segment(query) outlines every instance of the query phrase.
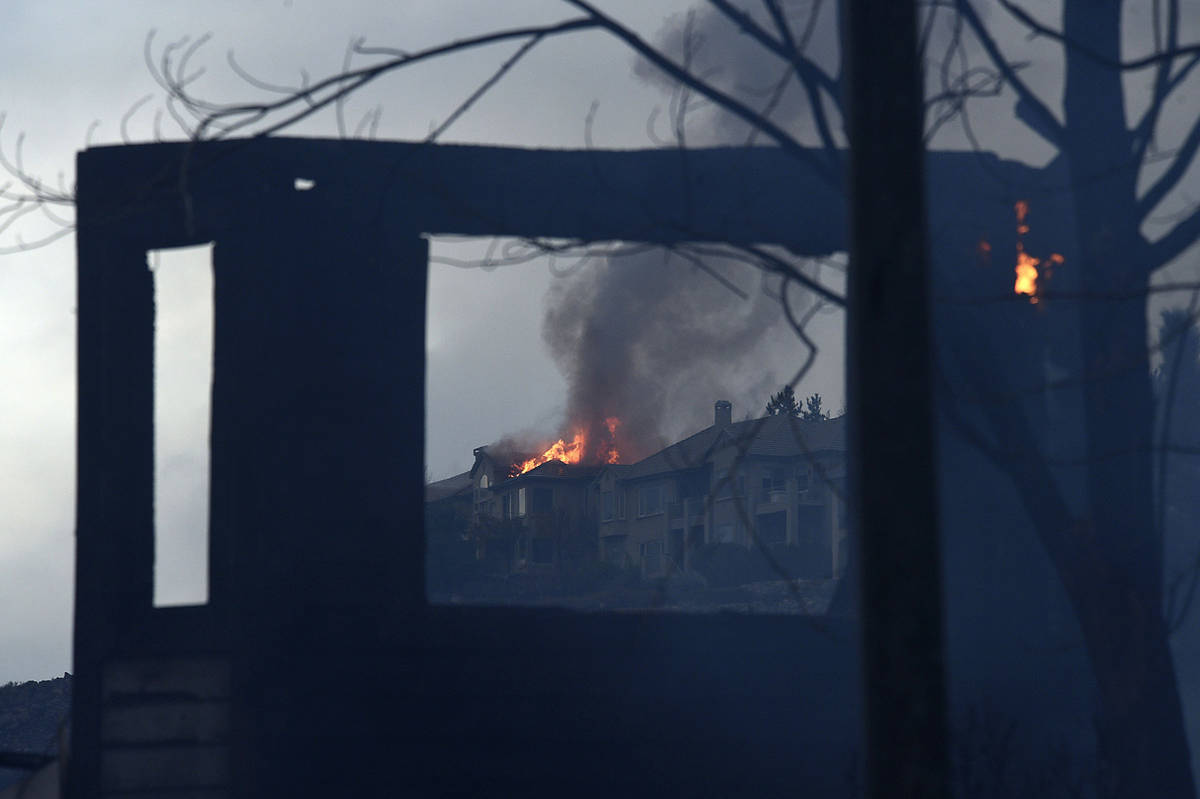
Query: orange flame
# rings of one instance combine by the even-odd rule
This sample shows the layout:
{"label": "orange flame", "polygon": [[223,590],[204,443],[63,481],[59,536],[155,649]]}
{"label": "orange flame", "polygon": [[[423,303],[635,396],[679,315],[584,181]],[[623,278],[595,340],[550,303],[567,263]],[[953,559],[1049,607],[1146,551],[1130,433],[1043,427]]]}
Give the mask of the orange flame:
{"label": "orange flame", "polygon": [[1035,305],[1038,301],[1038,289],[1037,282],[1039,274],[1037,268],[1039,261],[1018,248],[1017,262],[1015,268],[1016,278],[1013,292],[1030,296],[1030,302]]}
{"label": "orange flame", "polygon": [[567,464],[579,464],[587,457],[589,461],[597,461],[610,464],[620,463],[620,456],[616,446],[615,434],[622,421],[616,416],[605,418],[604,423],[608,433],[608,438],[596,444],[592,453],[588,455],[588,432],[586,428],[576,428],[570,442],[560,439],[549,446],[542,454],[521,462],[514,462],[509,469],[509,477],[515,477],[550,461],[557,460]]}
{"label": "orange flame", "polygon": [[604,461],[609,464],[616,464],[620,462],[620,455],[615,443],[616,430],[620,426],[621,422],[618,417],[606,417],[605,422],[610,437],[609,450]]}
{"label": "orange flame", "polygon": [[552,460],[557,460],[570,464],[579,463],[583,456],[587,439],[584,430],[577,430],[569,444],[560,438],[540,455],[526,460],[515,468],[515,476],[526,472]]}
{"label": "orange flame", "polygon": [[1043,260],[1033,257],[1025,251],[1023,237],[1030,229],[1025,220],[1028,213],[1028,201],[1020,200],[1015,203],[1018,236],[1016,245],[1017,257],[1015,271],[1014,293],[1028,296],[1031,304],[1039,304],[1044,283],[1051,278],[1054,267],[1062,264],[1065,260],[1061,254],[1055,253]]}
{"label": "orange flame", "polygon": [[976,256],[977,264],[981,267],[990,267],[991,263],[991,254],[992,246],[986,239],[981,237],[977,245],[976,252]]}

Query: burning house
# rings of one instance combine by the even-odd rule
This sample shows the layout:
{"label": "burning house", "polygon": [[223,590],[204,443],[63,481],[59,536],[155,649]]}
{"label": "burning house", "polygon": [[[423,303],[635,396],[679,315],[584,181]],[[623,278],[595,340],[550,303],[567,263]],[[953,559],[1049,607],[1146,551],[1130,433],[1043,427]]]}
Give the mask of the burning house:
{"label": "burning house", "polygon": [[800,578],[838,576],[846,566],[844,486],[845,464],[844,420],[803,421],[783,415],[733,422],[730,402],[718,401],[711,426],[633,463],[619,463],[613,437],[589,451],[586,432],[578,432],[569,443],[561,439],[536,456],[526,457],[503,444],[476,448],[471,470],[427,487],[427,503],[457,502],[470,516],[469,537],[473,539],[476,559],[494,573],[551,573],[568,561],[600,558],[651,578],[693,569],[697,554],[711,544],[731,544],[788,553],[787,564]]}
{"label": "burning house", "polygon": [[512,476],[512,463],[498,462],[484,446],[475,450],[475,463],[469,474],[473,482],[472,534],[476,547],[476,558],[487,563],[489,570],[503,572],[547,573],[560,568],[567,559],[585,559],[592,556],[595,547],[593,517],[589,500],[589,488],[599,470],[598,466],[550,460]]}

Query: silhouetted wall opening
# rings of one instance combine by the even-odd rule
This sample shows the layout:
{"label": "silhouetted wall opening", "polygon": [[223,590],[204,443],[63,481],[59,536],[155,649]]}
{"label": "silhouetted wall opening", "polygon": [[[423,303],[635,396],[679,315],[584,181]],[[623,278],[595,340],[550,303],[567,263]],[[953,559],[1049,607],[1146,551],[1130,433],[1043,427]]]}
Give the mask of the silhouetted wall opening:
{"label": "silhouetted wall opening", "polygon": [[149,251],[148,262],[154,283],[154,607],[205,604],[209,598],[209,494],[213,327],[212,243],[206,245]]}
{"label": "silhouetted wall opening", "polygon": [[[843,499],[843,313],[793,289],[788,299],[791,312],[805,316],[798,332],[781,306],[783,282],[748,253],[685,242],[666,247],[624,242],[573,243],[432,236],[426,335],[426,596],[435,604],[556,605],[580,610],[665,609],[689,612],[824,613],[836,588],[835,542],[844,535],[831,508]],[[835,286],[844,276],[844,254],[806,259],[780,250],[803,273]],[[787,404],[772,401],[786,383],[796,387]],[[811,360],[802,336],[812,336],[822,353]],[[717,528],[740,529],[725,541]]]}

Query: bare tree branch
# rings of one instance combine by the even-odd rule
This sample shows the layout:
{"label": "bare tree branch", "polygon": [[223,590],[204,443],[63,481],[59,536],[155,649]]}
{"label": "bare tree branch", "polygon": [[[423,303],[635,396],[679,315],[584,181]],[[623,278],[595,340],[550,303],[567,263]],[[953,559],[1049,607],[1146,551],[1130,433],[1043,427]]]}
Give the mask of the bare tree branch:
{"label": "bare tree branch", "polygon": [[816,172],[832,185],[839,186],[841,182],[840,172],[831,169],[798,141],[775,123],[765,119],[747,105],[712,85],[701,80],[669,59],[630,30],[598,10],[585,0],[563,0],[588,14],[594,22],[628,45],[633,50],[671,78],[689,87],[711,101],[717,106],[750,124],[759,127],[765,135],[786,151],[811,165]]}
{"label": "bare tree branch", "polygon": [[1051,134],[1055,141],[1060,141],[1064,131],[1062,124],[1026,83],[1017,76],[1016,68],[1005,58],[996,42],[971,4],[970,0],[955,0],[957,10],[971,28],[973,33],[983,46],[993,64],[1003,77],[1006,84],[1012,87],[1019,97],[1032,109],[1043,125]]}
{"label": "bare tree branch", "polygon": [[[832,167],[840,169],[840,150],[834,137],[823,103],[822,91],[827,92],[836,104],[840,100],[838,83],[806,57],[791,38],[790,28],[774,0],[765,0],[783,40],[777,40],[748,14],[734,6],[727,0],[709,0],[710,4],[728,19],[770,51],[789,63],[805,90],[809,105],[822,145],[832,160]],[[810,19],[806,34],[810,35],[815,21],[816,7],[810,14]]]}
{"label": "bare tree branch", "polygon": [[1115,60],[1067,37],[1064,33],[1040,22],[1012,0],[999,0],[1002,6],[1013,16],[1038,35],[1052,39],[1084,55],[1095,62],[1104,66],[1127,71],[1142,69],[1164,63],[1168,64],[1180,58],[1200,53],[1200,44],[1184,46],[1170,43],[1165,51],[1130,60]]}
{"label": "bare tree branch", "polygon": [[[542,39],[549,36],[602,26],[597,21],[584,17],[548,25],[514,28],[459,40],[412,53],[373,48],[369,50],[358,47],[357,52],[393,55],[389,60],[327,77],[275,101],[223,105],[204,102],[187,91],[187,86],[196,76],[186,74],[186,63],[198,45],[193,45],[174,68],[170,59],[173,48],[164,53],[162,69],[154,67],[154,72],[172,96],[181,100],[188,109],[199,116],[201,121],[194,135],[202,140],[210,129],[216,129],[223,136],[248,128],[257,136],[269,135],[290,126],[335,103],[379,77],[418,62],[474,48],[516,39]],[[259,129],[254,126],[280,111],[284,116]],[[290,111],[296,105],[304,105],[300,110]]]}
{"label": "bare tree branch", "polygon": [[1154,268],[1160,268],[1168,264],[1196,243],[1200,236],[1200,210],[1193,210],[1188,216],[1181,221],[1168,233],[1158,240],[1148,245],[1148,262]]}
{"label": "bare tree branch", "polygon": [[[1174,153],[1172,162],[1161,176],[1157,179],[1137,202],[1137,210],[1141,217],[1145,218],[1179,182],[1187,173],[1200,149],[1200,125],[1192,125],[1179,148]],[[1161,104],[1162,100],[1157,100],[1155,104]]]}

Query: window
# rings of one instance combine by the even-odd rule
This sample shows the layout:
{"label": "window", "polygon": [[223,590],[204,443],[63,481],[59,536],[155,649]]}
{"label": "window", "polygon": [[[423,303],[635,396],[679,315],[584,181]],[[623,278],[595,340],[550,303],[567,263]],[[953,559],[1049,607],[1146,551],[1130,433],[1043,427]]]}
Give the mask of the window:
{"label": "window", "polygon": [[796,468],[795,476],[797,483],[797,490],[804,491],[809,488],[809,470],[807,465],[801,465]]}
{"label": "window", "polygon": [[716,496],[720,499],[726,499],[733,496],[735,486],[737,486],[739,494],[743,493],[744,485],[744,477],[736,476],[731,472],[726,472],[718,476],[716,483]]}
{"label": "window", "polygon": [[502,498],[502,518],[509,519],[512,517],[512,497],[511,493],[505,493]]}
{"label": "window", "polygon": [[530,512],[534,514],[548,514],[552,512],[553,508],[553,489],[548,487],[534,487],[531,491],[531,501]]}
{"label": "window", "polygon": [[553,540],[549,538],[533,538],[531,544],[531,559],[534,563],[545,564],[553,562],[554,546]]}
{"label": "window", "polygon": [[772,469],[762,477],[762,489],[765,496],[773,492],[781,492],[785,490],[785,477],[783,469]]}
{"label": "window", "polygon": [[614,540],[607,540],[605,543],[605,557],[608,562],[617,566],[623,566],[625,562],[625,550],[623,538],[617,538]]}
{"label": "window", "polygon": [[787,511],[777,511],[777,512],[761,515],[757,518],[757,539],[760,544],[782,544],[787,542]]}
{"label": "window", "polygon": [[523,518],[526,514],[526,490],[525,486],[518,489],[518,508],[517,515]]}
{"label": "window", "polygon": [[616,519],[623,519],[625,515],[624,508],[624,494],[620,491],[605,491],[601,493],[601,521],[610,521]]}
{"label": "window", "polygon": [[646,574],[653,574],[659,572],[662,567],[662,541],[652,541],[643,544],[643,561]]}
{"label": "window", "polygon": [[639,516],[648,516],[662,513],[662,488],[658,485],[653,486],[647,486],[639,488],[639,503],[638,512]]}
{"label": "window", "polygon": [[701,498],[708,492],[708,476],[704,471],[698,470],[681,475],[677,481],[677,495],[680,499]]}
{"label": "window", "polygon": [[209,492],[214,296],[212,262],[213,244],[147,252],[154,292],[153,373],[153,506],[154,540],[153,601],[155,607],[208,604],[209,598]]}
{"label": "window", "polygon": [[479,481],[479,485],[480,489],[489,489],[489,476],[485,473],[481,477]]}

